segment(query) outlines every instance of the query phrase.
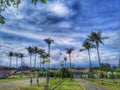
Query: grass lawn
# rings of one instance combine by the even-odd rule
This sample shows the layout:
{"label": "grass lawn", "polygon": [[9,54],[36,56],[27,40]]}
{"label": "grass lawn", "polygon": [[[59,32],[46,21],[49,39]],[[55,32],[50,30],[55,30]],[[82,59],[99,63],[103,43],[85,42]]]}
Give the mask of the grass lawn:
{"label": "grass lawn", "polygon": [[8,82],[21,80],[28,80],[30,78],[25,78],[15,77],[11,77],[13,78],[4,79],[0,79],[0,82]]}
{"label": "grass lawn", "polygon": [[59,86],[54,90],[85,90],[77,81],[73,79],[71,82],[71,79],[67,78],[69,79],[67,79]]}
{"label": "grass lawn", "polygon": [[[101,80],[99,79],[94,79],[94,81],[92,81],[93,82],[103,86],[112,90],[120,90],[120,86],[116,85],[116,83],[111,80],[113,79],[103,79],[103,83],[105,84],[101,84]],[[120,80],[116,79],[118,80],[115,80],[116,82],[120,84]],[[90,81],[91,83],[91,80],[92,79],[84,79]]]}
{"label": "grass lawn", "polygon": [[[35,85],[23,87],[18,87],[17,90],[44,90],[45,82],[46,81],[44,81],[39,84],[41,85]],[[61,82],[61,79],[59,78],[56,79],[52,78],[49,80],[49,89],[50,89],[56,85],[60,80]]]}

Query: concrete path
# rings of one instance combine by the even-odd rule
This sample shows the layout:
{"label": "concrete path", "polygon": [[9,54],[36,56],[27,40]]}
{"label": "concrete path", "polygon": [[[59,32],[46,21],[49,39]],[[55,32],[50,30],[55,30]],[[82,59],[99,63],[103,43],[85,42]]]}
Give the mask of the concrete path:
{"label": "concrete path", "polygon": [[[19,81],[6,82],[0,82],[0,90],[17,90],[16,87],[21,86],[31,85],[30,84],[30,80],[17,80]],[[36,84],[36,79],[33,79],[33,84]],[[39,79],[39,82],[43,81],[45,79]]]}
{"label": "concrete path", "polygon": [[87,81],[82,79],[76,79],[76,81],[80,82],[81,86],[82,84],[83,86],[86,90],[111,90],[109,89],[108,89],[99,85],[92,82]]}

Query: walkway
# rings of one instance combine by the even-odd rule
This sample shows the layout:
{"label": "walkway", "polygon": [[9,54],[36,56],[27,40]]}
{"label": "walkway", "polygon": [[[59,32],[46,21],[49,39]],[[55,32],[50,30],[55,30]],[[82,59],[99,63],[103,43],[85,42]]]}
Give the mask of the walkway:
{"label": "walkway", "polygon": [[81,86],[82,84],[83,86],[86,90],[111,90],[109,89],[108,89],[99,85],[92,82],[87,81],[82,79],[76,79],[76,81],[80,82]]}

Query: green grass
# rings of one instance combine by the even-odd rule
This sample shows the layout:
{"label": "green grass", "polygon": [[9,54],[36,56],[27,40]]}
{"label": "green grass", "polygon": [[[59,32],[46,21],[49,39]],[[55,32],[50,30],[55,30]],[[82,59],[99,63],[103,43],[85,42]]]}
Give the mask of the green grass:
{"label": "green grass", "polygon": [[85,90],[80,84],[80,83],[73,79],[72,78],[72,82],[70,78],[66,79],[65,80],[61,85],[56,88],[56,90]]}
{"label": "green grass", "polygon": [[0,82],[9,82],[21,80],[26,80],[30,78],[25,78],[15,77],[11,77],[13,78],[4,79],[0,79]]}
{"label": "green grass", "polygon": [[[103,84],[101,84],[101,80],[99,79],[94,79],[94,81],[92,81],[93,82],[105,87],[110,89],[111,90],[120,90],[120,86],[116,85],[116,83],[111,80],[113,79],[103,79],[104,83],[103,81]],[[117,83],[120,83],[120,80],[116,80]],[[84,79],[90,81],[91,83],[91,80],[92,79]]]}
{"label": "green grass", "polygon": [[[46,81],[44,81],[39,84],[41,85],[35,85],[23,87],[18,87],[17,90],[44,90],[45,82]],[[61,79],[59,78],[55,79],[53,78],[49,80],[49,89],[50,89],[56,85],[57,83],[61,81]]]}

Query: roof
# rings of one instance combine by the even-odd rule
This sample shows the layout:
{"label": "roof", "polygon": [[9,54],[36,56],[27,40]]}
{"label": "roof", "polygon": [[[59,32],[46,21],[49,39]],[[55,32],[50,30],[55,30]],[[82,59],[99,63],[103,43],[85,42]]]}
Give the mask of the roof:
{"label": "roof", "polygon": [[9,67],[1,65],[0,64],[0,69],[6,68],[10,68]]}

